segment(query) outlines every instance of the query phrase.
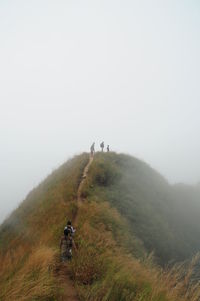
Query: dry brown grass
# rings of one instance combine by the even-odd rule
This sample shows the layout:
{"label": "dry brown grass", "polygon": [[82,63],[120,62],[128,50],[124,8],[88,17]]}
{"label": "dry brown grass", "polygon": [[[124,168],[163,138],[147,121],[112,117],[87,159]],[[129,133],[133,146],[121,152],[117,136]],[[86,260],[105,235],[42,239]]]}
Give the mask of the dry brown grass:
{"label": "dry brown grass", "polygon": [[59,253],[59,243],[67,218],[71,220],[76,213],[77,208],[75,203],[75,199],[82,172],[85,165],[88,160],[88,155],[84,154],[71,160],[52,173],[48,178],[29,194],[27,198],[11,216],[0,228],[0,301],[51,300],[60,300],[57,298],[63,294],[52,268]]}
{"label": "dry brown grass", "polygon": [[[57,261],[59,241],[67,218],[72,219],[77,215],[77,233],[75,237],[78,248],[78,252],[69,266],[72,276],[76,283],[81,300],[100,301],[199,301],[200,297],[200,290],[197,284],[191,282],[193,268],[198,258],[194,258],[193,262],[185,270],[185,265],[177,265],[167,270],[162,269],[154,265],[151,257],[146,257],[139,241],[130,234],[128,225],[126,220],[122,218],[118,211],[112,208],[105,202],[90,198],[90,203],[86,200],[78,209],[75,199],[81,173],[89,156],[84,155],[68,166],[63,166],[60,171],[56,171],[44,183],[39,186],[38,190],[31,193],[28,198],[13,215],[15,222],[11,219],[5,226],[0,233],[0,301],[32,301],[37,300],[52,301],[62,300],[62,294],[63,282],[59,287],[59,281],[54,272],[54,266]],[[142,259],[137,256],[139,247]]]}
{"label": "dry brown grass", "polygon": [[[192,270],[195,262],[192,262],[190,266],[185,271],[185,265],[177,265],[167,270],[164,270],[156,266],[152,261],[151,256],[141,260],[137,259],[125,249],[119,238],[122,237],[122,232],[127,230],[123,220],[115,209],[110,208],[106,203],[85,202],[80,208],[78,234],[77,240],[78,248],[78,254],[71,265],[71,272],[77,284],[81,300],[102,301],[114,300],[139,301],[197,301],[200,295],[200,290],[197,285],[190,285]],[[131,241],[132,237],[127,233],[125,233],[129,238]],[[118,240],[114,239],[118,236]]]}
{"label": "dry brown grass", "polygon": [[[1,287],[3,288],[0,293],[0,300],[17,300],[21,301],[30,300],[43,300],[49,297],[55,296],[56,289],[53,274],[53,267],[55,255],[55,250],[43,246],[32,250],[29,255],[26,256],[25,250],[19,249],[16,255],[15,262],[10,254],[4,257],[4,272],[6,267],[7,277],[4,278],[4,283],[1,282]],[[18,265],[17,262],[17,257],[18,259]]]}

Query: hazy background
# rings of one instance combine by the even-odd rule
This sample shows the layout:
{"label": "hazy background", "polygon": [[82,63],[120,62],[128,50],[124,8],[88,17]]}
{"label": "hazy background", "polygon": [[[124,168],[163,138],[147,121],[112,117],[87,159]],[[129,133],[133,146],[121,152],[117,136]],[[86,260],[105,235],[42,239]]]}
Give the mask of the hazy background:
{"label": "hazy background", "polygon": [[196,0],[145,0],[68,1],[32,0],[0,1],[0,179],[0,222],[19,201],[51,171],[70,157],[83,151],[87,151],[94,140],[98,144],[103,140],[110,144],[111,150],[132,154],[144,160],[164,175],[171,183],[182,182],[194,184],[200,181],[200,142],[199,137],[200,115],[200,2]]}

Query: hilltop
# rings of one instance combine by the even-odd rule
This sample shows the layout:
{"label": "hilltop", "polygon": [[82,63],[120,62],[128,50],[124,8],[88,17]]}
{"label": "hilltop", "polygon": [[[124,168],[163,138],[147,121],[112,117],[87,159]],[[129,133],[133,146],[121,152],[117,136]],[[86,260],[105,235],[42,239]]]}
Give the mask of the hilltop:
{"label": "hilltop", "polygon": [[[199,188],[193,188],[185,186],[172,186],[157,172],[145,163],[135,158],[123,154],[109,153],[97,153],[87,171],[85,168],[89,161],[89,155],[85,153],[68,161],[50,175],[37,188],[33,189],[22,203],[0,227],[0,300],[52,300],[66,300],[66,296],[71,300],[114,300],[161,301],[198,300],[199,292],[191,287],[190,277],[192,273],[183,272],[180,266],[167,271],[161,268],[172,262],[176,262],[188,259],[200,249],[200,244],[198,240],[200,229],[200,207],[198,202]],[[75,238],[78,250],[71,262],[64,266],[59,262],[59,241],[67,219],[71,219],[77,230]],[[153,252],[153,258],[148,255]],[[82,176],[85,170],[84,180]]]}
{"label": "hilltop", "polygon": [[95,161],[90,170],[89,179],[90,185],[86,188],[85,193],[88,199],[102,200],[106,200],[122,214],[129,223],[130,228],[134,236],[138,237],[143,243],[148,252],[154,252],[156,258],[159,264],[165,265],[170,261],[180,261],[186,259],[200,250],[200,242],[198,238],[200,233],[200,224],[199,220],[200,216],[200,191],[199,187],[193,187],[185,185],[170,185],[163,176],[142,161],[130,156],[122,154],[118,155],[111,153],[104,156],[100,153],[96,156]]}

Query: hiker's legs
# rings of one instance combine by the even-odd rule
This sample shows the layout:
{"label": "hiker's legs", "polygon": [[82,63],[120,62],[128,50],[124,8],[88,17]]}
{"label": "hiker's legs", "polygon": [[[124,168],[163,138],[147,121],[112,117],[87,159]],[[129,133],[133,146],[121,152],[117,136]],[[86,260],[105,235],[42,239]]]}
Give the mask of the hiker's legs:
{"label": "hiker's legs", "polygon": [[65,252],[61,254],[61,260],[62,262],[66,262],[67,260],[67,252]]}
{"label": "hiker's legs", "polygon": [[71,248],[67,250],[67,260],[71,260],[72,258],[72,249]]}

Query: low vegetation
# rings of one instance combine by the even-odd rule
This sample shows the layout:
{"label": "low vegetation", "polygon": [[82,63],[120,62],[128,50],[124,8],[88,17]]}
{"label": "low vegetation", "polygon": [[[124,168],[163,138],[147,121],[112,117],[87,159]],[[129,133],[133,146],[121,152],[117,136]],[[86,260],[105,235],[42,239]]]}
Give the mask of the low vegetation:
{"label": "low vegetation", "polygon": [[200,242],[198,238],[200,235],[200,225],[199,221],[200,215],[200,189],[184,186],[185,185],[172,186],[159,174],[145,163],[135,158],[126,155],[111,153],[104,155],[98,153],[93,164],[90,169],[88,184],[85,188],[83,193],[90,200],[101,200],[108,201],[113,207],[117,209],[128,222],[133,235],[137,237],[143,242],[146,249],[149,253],[153,252],[158,263],[164,266],[171,261],[175,262],[184,260],[192,256],[200,250]]}
{"label": "low vegetation", "polygon": [[[192,200],[196,207],[192,228],[187,229],[188,223],[182,220],[186,211],[179,209],[182,200],[180,192],[183,187],[172,187],[156,172],[144,163],[134,158],[124,155],[118,155],[114,153],[105,154],[97,153],[89,171],[88,177],[82,191],[84,203],[79,207],[75,199],[83,170],[88,161],[88,154],[82,154],[69,161],[56,170],[43,182],[29,194],[25,200],[0,227],[0,301],[22,300],[27,301],[41,300],[48,301],[58,301],[63,300],[63,283],[58,275],[59,241],[67,218],[75,221],[77,230],[75,240],[78,250],[74,255],[73,259],[66,267],[75,286],[80,300],[97,301],[133,301],[198,301],[200,297],[200,291],[198,287],[198,269],[199,259],[197,255],[192,261],[188,260],[200,246],[196,243],[199,224],[197,222],[198,210],[198,204],[193,195]],[[186,233],[185,239],[180,235],[182,230]],[[185,193],[183,204],[187,204]],[[177,262],[187,258],[182,264]]]}
{"label": "low vegetation", "polygon": [[77,212],[77,206],[75,200],[77,188],[80,182],[82,173],[88,159],[88,154],[83,154],[72,159],[55,171],[42,183],[28,195],[26,199],[1,226],[0,231],[0,301],[35,300],[44,300],[49,301],[62,300],[62,291],[54,271],[58,253],[59,241],[67,218],[73,219]]}

